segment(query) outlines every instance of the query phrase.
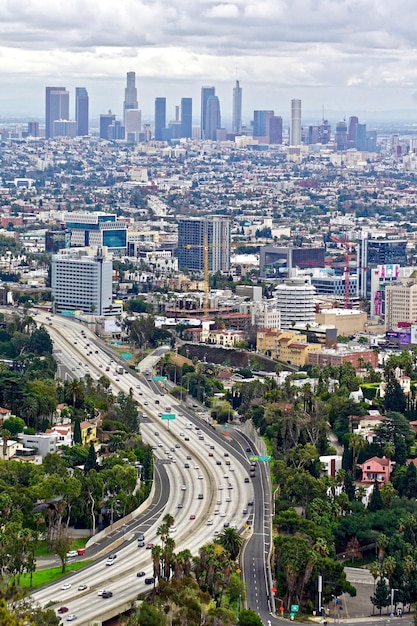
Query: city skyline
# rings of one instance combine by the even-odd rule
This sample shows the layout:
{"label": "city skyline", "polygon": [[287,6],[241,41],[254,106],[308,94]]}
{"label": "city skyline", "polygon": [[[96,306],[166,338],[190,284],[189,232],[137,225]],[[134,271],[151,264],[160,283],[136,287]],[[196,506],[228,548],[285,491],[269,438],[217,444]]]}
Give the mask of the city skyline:
{"label": "city skyline", "polygon": [[247,0],[219,3],[212,0],[198,1],[191,6],[180,0],[174,7],[163,0],[159,3],[144,3],[121,0],[116,13],[108,0],[92,0],[87,6],[53,0],[47,8],[40,0],[30,0],[22,7],[8,3],[2,14],[4,29],[0,70],[3,88],[0,100],[0,116],[41,117],[43,108],[43,90],[45,85],[66,85],[70,92],[84,84],[90,95],[92,119],[110,108],[119,118],[122,112],[121,91],[125,86],[125,72],[136,71],[139,107],[146,117],[152,112],[155,97],[169,95],[178,105],[182,97],[191,97],[196,103],[199,89],[206,84],[215,85],[224,117],[232,117],[232,86],[238,79],[244,89],[243,116],[246,122],[248,113],[257,109],[272,109],[284,116],[292,99],[301,99],[309,111],[320,111],[323,105],[326,110],[339,111],[341,119],[354,111],[413,111],[417,101],[417,55],[413,25],[417,12],[417,6],[409,0],[399,0],[393,13],[390,0],[356,2],[352,0],[333,2],[326,0],[309,3],[298,0],[265,1]]}

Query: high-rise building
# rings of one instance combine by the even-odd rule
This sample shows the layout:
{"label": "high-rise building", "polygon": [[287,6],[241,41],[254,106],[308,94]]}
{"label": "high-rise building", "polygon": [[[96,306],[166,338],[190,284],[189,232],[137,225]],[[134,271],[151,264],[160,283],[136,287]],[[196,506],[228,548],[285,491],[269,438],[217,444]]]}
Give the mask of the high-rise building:
{"label": "high-rise building", "polygon": [[39,137],[39,122],[35,121],[31,121],[29,122],[28,123],[28,136],[37,137]]}
{"label": "high-rise building", "polygon": [[219,97],[215,96],[208,96],[206,104],[206,116],[204,134],[204,139],[216,140],[216,131],[221,128],[221,117]]}
{"label": "high-rise building", "polygon": [[53,125],[53,137],[71,137],[73,138],[77,136],[77,124],[75,120],[54,120]]}
{"label": "high-rise building", "polygon": [[209,97],[215,96],[215,87],[208,87],[206,86],[201,88],[201,121],[200,125],[201,139],[207,139],[206,132],[207,107],[207,102]]}
{"label": "high-rise building", "polygon": [[356,146],[359,151],[365,151],[367,150],[367,146],[366,135],[367,135],[366,124],[362,123],[358,123],[357,128],[357,133]]}
{"label": "high-rise building", "polygon": [[290,146],[299,146],[301,143],[301,99],[291,99],[291,110],[290,133]]}
{"label": "high-rise building", "polygon": [[53,122],[56,120],[69,120],[69,92],[63,87],[46,87],[45,114],[45,136],[47,139],[53,137]]}
{"label": "high-rise building", "polygon": [[204,247],[207,242],[208,245],[208,263],[210,272],[225,271],[229,271],[230,261],[230,221],[225,218],[217,216],[210,216],[199,218],[179,218],[178,223],[178,265],[193,271],[204,271]]}
{"label": "high-rise building", "polygon": [[110,110],[108,114],[101,114],[100,117],[100,138],[108,140],[109,138],[109,127],[112,125],[116,118],[115,114],[112,114]]}
{"label": "high-rise building", "polygon": [[379,266],[391,266],[395,265],[404,266],[407,264],[407,257],[406,250],[407,242],[406,238],[371,238],[369,232],[362,231],[359,246],[359,262],[360,296],[369,297],[371,292],[371,273]]}
{"label": "high-rise building", "polygon": [[282,144],[283,130],[283,121],[281,116],[277,116],[273,115],[269,120],[269,144]]}
{"label": "high-rise building", "polygon": [[336,149],[339,151],[345,151],[347,148],[347,125],[345,121],[341,121],[336,124],[335,137]]}
{"label": "high-rise building", "polygon": [[112,272],[113,266],[111,257],[107,253],[107,248],[84,248],[77,250],[63,250],[58,254],[52,255],[51,276],[51,282],[54,310],[58,313],[65,311],[75,311],[80,310],[88,314],[100,315],[112,315]]}
{"label": "high-rise building", "polygon": [[253,138],[257,139],[263,143],[269,143],[269,139],[270,121],[274,115],[274,111],[270,110],[254,110],[253,133]]}
{"label": "high-rise building", "polygon": [[240,135],[242,127],[242,88],[241,88],[238,80],[236,80],[235,86],[233,89],[233,107],[232,128],[232,132],[238,135]]}
{"label": "high-rise building", "polygon": [[125,134],[126,140],[130,143],[136,143],[138,140],[139,134],[141,131],[142,126],[141,117],[141,111],[137,109],[129,109],[125,111]]}
{"label": "high-rise building", "polygon": [[135,82],[135,72],[127,72],[127,82],[125,90],[125,95],[123,107],[123,124],[125,124],[125,111],[129,109],[138,109],[137,90]]}
{"label": "high-rise building", "polygon": [[192,138],[192,98],[181,98],[181,137],[186,138]]}
{"label": "high-rise building", "polygon": [[89,131],[89,99],[87,90],[83,87],[76,87],[76,118],[77,130],[76,132],[77,136],[87,136]]}
{"label": "high-rise building", "polygon": [[414,323],[417,318],[417,280],[412,278],[387,285],[385,288],[385,323],[387,331],[392,331],[397,329],[399,323],[403,322]]}
{"label": "high-rise building", "polygon": [[156,140],[161,141],[163,138],[163,129],[165,129],[167,125],[166,122],[166,97],[156,97],[155,100],[155,119],[154,136]]}
{"label": "high-rise building", "polygon": [[281,314],[281,330],[289,330],[297,323],[312,323],[314,320],[315,309],[314,300],[316,292],[315,287],[311,284],[309,279],[304,277],[285,280],[284,283],[278,285],[274,293],[276,297],[276,306]]}
{"label": "high-rise building", "polygon": [[356,148],[357,146],[357,131],[358,123],[359,121],[357,116],[351,116],[349,119],[348,131],[347,142],[348,148]]}

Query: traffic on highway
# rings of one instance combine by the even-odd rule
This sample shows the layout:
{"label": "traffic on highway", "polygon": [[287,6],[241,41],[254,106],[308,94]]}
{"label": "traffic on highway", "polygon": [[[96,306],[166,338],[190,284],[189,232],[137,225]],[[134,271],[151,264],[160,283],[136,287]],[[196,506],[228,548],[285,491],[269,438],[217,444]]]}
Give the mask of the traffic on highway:
{"label": "traffic on highway", "polygon": [[[155,583],[151,547],[161,542],[157,532],[164,514],[169,513],[175,518],[175,526],[170,530],[178,550],[188,549],[197,555],[199,547],[212,540],[225,528],[230,526],[248,534],[253,527],[255,511],[260,495],[254,493],[254,480],[259,487],[263,479],[249,458],[255,451],[249,442],[239,433],[228,435],[216,429],[187,405],[178,402],[154,383],[124,367],[107,346],[88,329],[73,321],[60,316],[39,312],[37,321],[44,323],[54,342],[54,354],[65,377],[83,378],[87,374],[97,379],[104,374],[110,379],[112,393],[132,393],[143,416],[140,427],[143,440],[152,446],[156,468],[162,466],[169,480],[162,486],[165,506],[147,511],[146,523],[141,524],[142,515],[123,526],[123,537],[119,531],[117,549],[105,548],[92,565],[72,574],[62,582],[52,584],[33,593],[33,597],[42,606],[53,603],[58,611],[63,607],[69,611],[59,613],[65,620],[74,619],[79,624],[87,624],[116,615],[130,605],[131,601]],[[260,551],[259,576],[265,577],[265,547],[270,539],[270,525],[266,528],[262,517],[263,538],[256,540]],[[167,348],[163,347],[145,359],[141,369],[151,371]],[[265,578],[263,611],[268,607],[268,584]],[[264,497],[260,498],[264,516]],[[253,558],[249,549],[249,559]]]}

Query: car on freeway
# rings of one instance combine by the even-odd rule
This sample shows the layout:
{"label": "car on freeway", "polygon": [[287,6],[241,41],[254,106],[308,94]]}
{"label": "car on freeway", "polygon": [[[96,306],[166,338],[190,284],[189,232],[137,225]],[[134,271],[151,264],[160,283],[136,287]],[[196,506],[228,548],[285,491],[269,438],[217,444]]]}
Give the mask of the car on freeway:
{"label": "car on freeway", "polygon": [[66,619],[67,622],[71,622],[76,620],[77,619],[77,615],[75,614],[69,614]]}
{"label": "car on freeway", "polygon": [[213,457],[213,452],[209,452],[208,455],[209,457]]}
{"label": "car on freeway", "polygon": [[189,518],[190,520],[194,520],[196,519],[196,515],[195,514],[191,514]]}
{"label": "car on freeway", "polygon": [[114,559],[110,558],[108,558],[106,562],[106,566],[112,566],[114,563]]}
{"label": "car on freeway", "polygon": [[155,582],[155,578],[153,577],[147,577],[149,578],[145,578],[145,584],[149,585],[154,583]]}
{"label": "car on freeway", "polygon": [[248,506],[253,506],[254,505],[254,501],[253,500],[249,500],[251,501],[248,501]]}
{"label": "car on freeway", "polygon": [[102,594],[102,598],[111,598],[113,596],[113,592],[112,591],[104,590]]}
{"label": "car on freeway", "polygon": [[227,514],[223,511],[220,513],[220,517],[225,517],[226,515]]}
{"label": "car on freeway", "polygon": [[144,533],[140,533],[142,532],[138,533],[137,539],[138,541],[142,541],[146,538],[145,537]]}
{"label": "car on freeway", "polygon": [[216,460],[216,465],[220,466],[221,464],[222,466],[222,463],[219,459],[217,462]]}
{"label": "car on freeway", "polygon": [[80,584],[78,587],[78,591],[82,591],[87,589],[88,588],[86,584]]}
{"label": "car on freeway", "polygon": [[190,467],[189,463],[185,463],[184,466],[184,468],[189,469]]}
{"label": "car on freeway", "polygon": [[69,609],[65,606],[62,606],[58,608],[57,612],[58,614],[62,614],[68,612]]}
{"label": "car on freeway", "polygon": [[225,522],[223,525],[224,528],[228,528],[230,527],[230,523],[229,522]]}
{"label": "car on freeway", "polygon": [[182,509],[183,508],[183,504],[182,503],[178,503],[177,507],[178,509]]}
{"label": "car on freeway", "polygon": [[147,406],[149,404],[147,403],[149,402],[145,401],[142,403]]}
{"label": "car on freeway", "polygon": [[147,544],[146,545],[146,549],[151,550],[154,546],[154,544],[153,543],[149,543]]}
{"label": "car on freeway", "polygon": [[179,449],[180,448],[180,444],[178,442],[176,445],[175,443],[175,448]]}
{"label": "car on freeway", "polygon": [[194,465],[194,469],[198,470],[199,468],[199,466],[198,465]]}
{"label": "car on freeway", "polygon": [[220,532],[217,530],[215,531],[213,532],[215,533],[213,533],[215,537],[219,536]]}
{"label": "car on freeway", "polygon": [[65,583],[61,586],[61,590],[67,590],[71,588],[71,583]]}
{"label": "car on freeway", "polygon": [[213,521],[212,519],[208,519],[207,521],[207,525],[213,525]]}
{"label": "car on freeway", "polygon": [[137,577],[142,577],[146,575],[145,571],[141,571],[137,572]]}
{"label": "car on freeway", "polygon": [[249,483],[250,481],[249,482],[249,477],[245,477],[244,480],[245,483]]}
{"label": "car on freeway", "polygon": [[67,558],[72,558],[78,556],[78,554],[77,550],[70,550],[66,555]]}
{"label": "car on freeway", "polygon": [[231,502],[231,497],[229,496],[225,498],[225,502]]}
{"label": "car on freeway", "polygon": [[203,499],[203,494],[201,493],[198,494],[198,499],[201,499],[199,500]]}
{"label": "car on freeway", "polygon": [[160,432],[156,431],[154,433],[155,436],[159,437],[159,433]]}
{"label": "car on freeway", "polygon": [[214,515],[218,515],[220,512],[220,510],[219,509],[215,509],[214,511]]}
{"label": "car on freeway", "polygon": [[182,491],[186,491],[186,485],[182,485],[181,488]]}
{"label": "car on freeway", "polygon": [[97,593],[97,596],[101,597],[104,591],[104,589],[99,589]]}
{"label": "car on freeway", "polygon": [[138,548],[145,547],[145,543],[144,540],[138,540]]}
{"label": "car on freeway", "polygon": [[189,437],[184,437],[185,442],[186,441],[189,441]]}
{"label": "car on freeway", "polygon": [[202,480],[204,478],[202,474],[198,474],[198,479]]}
{"label": "car on freeway", "polygon": [[218,487],[219,490],[223,490],[223,485],[221,484],[219,484]]}

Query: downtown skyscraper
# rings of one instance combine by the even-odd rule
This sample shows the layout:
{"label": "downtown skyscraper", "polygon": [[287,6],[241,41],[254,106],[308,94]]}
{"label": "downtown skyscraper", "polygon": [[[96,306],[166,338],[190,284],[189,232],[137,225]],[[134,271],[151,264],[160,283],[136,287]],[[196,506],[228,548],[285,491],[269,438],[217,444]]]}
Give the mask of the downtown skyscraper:
{"label": "downtown skyscraper", "polygon": [[204,139],[217,140],[217,130],[221,128],[221,119],[220,102],[217,96],[214,95],[207,98],[206,107],[206,114],[204,132]]}
{"label": "downtown skyscraper", "polygon": [[76,87],[76,132],[77,136],[87,136],[89,131],[89,99],[87,90],[83,87]]}
{"label": "downtown skyscraper", "polygon": [[127,81],[125,91],[125,95],[123,107],[123,124],[125,124],[125,114],[126,110],[134,109],[138,109],[137,90],[135,82],[135,72],[127,72]]}
{"label": "downtown skyscraper", "polygon": [[241,133],[242,125],[242,88],[241,88],[238,80],[236,80],[236,83],[233,89],[233,107],[232,128],[232,132],[238,135]]}
{"label": "downtown skyscraper", "polygon": [[192,138],[192,98],[187,97],[181,99],[181,137],[186,138]]}
{"label": "downtown skyscraper", "polygon": [[201,112],[200,131],[202,140],[207,138],[206,132],[207,114],[207,104],[209,97],[215,97],[215,87],[211,86],[207,87],[207,86],[201,88]]}
{"label": "downtown skyscraper", "polygon": [[156,140],[161,141],[163,138],[163,131],[166,127],[166,97],[156,97],[155,100],[155,124],[154,135]]}
{"label": "downtown skyscraper", "polygon": [[301,143],[301,99],[291,99],[291,110],[290,133],[290,146],[299,146]]}
{"label": "downtown skyscraper", "polygon": [[61,120],[69,121],[69,93],[65,87],[52,87],[48,86],[45,91],[45,138],[49,139],[54,136],[54,121]]}

